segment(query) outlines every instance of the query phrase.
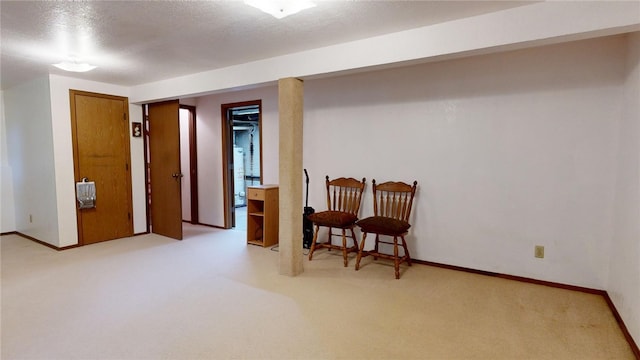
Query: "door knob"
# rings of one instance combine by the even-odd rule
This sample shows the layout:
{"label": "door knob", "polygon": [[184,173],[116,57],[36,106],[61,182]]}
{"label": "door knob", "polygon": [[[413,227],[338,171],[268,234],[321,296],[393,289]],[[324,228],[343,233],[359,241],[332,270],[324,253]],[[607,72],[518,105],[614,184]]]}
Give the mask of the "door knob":
{"label": "door knob", "polygon": [[184,175],[180,173],[175,173],[171,175],[173,176],[171,177],[178,179],[183,177]]}

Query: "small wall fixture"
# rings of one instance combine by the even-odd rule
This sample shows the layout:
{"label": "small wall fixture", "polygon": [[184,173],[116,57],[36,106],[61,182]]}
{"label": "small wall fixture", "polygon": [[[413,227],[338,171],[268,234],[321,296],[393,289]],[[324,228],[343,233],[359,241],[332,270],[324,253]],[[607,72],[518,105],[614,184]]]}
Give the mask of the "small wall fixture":
{"label": "small wall fixture", "polygon": [[141,137],[142,135],[142,126],[140,122],[133,122],[132,125],[132,136],[135,137]]}
{"label": "small wall fixture", "polygon": [[244,0],[245,4],[249,5],[273,16],[278,19],[294,14],[306,9],[311,8],[317,5],[311,1],[305,0]]}
{"label": "small wall fixture", "polygon": [[86,72],[94,69],[98,66],[91,65],[87,63],[81,63],[74,59],[70,59],[69,61],[64,61],[57,64],[53,64],[53,66],[66,71],[75,72]]}

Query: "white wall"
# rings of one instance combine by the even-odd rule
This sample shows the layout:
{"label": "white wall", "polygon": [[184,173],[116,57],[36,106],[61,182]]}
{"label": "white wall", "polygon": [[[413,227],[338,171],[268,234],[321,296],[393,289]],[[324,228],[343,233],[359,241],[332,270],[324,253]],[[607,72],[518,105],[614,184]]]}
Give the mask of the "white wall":
{"label": "white wall", "polygon": [[[56,170],[54,165],[49,78],[42,77],[4,91],[4,109],[6,130],[7,152],[6,156],[12,173],[14,209],[15,209],[15,230],[55,246],[59,245],[59,235],[56,190]],[[3,193],[3,208],[11,209],[12,205],[5,205],[12,196],[5,198]]]}
{"label": "white wall", "polygon": [[[13,192],[3,185],[3,208],[15,211],[15,230],[58,247],[70,246],[78,243],[76,213],[69,91],[72,89],[127,97],[130,88],[54,75],[50,75],[7,90],[3,94],[7,149],[6,154],[7,166],[3,165],[3,178],[7,169],[12,171]],[[131,161],[134,213],[134,233],[146,232],[146,220],[143,139],[131,137]],[[142,111],[139,105],[129,104],[130,122],[142,122]],[[13,231],[3,225],[2,231]]]}
{"label": "white wall", "polygon": [[[372,214],[371,179],[417,181],[419,188],[408,241],[413,257],[418,259],[593,288],[604,289],[607,283],[612,219],[612,203],[615,180],[614,172],[617,125],[620,115],[624,61],[625,37],[614,37],[557,45],[336,78],[305,82],[304,166],[311,175],[311,204],[316,210],[326,208],[323,176],[367,178],[368,187],[363,201],[362,216]],[[534,245],[545,245],[546,257],[542,260],[533,258]]]}
{"label": "white wall", "polygon": [[4,98],[4,93],[0,91],[0,233],[12,232],[16,230],[15,217],[13,185],[12,172],[8,157],[6,134]]}
{"label": "white wall", "polygon": [[[143,137],[130,137],[131,166],[132,186],[134,234],[139,234],[147,231],[146,187],[145,178],[144,147],[144,141]],[[143,117],[142,106],[140,105],[129,103],[129,110],[130,122],[139,122],[144,124]]]}
{"label": "white wall", "polygon": [[198,95],[250,86],[273,84],[280,78],[294,77],[306,79],[331,74],[370,70],[413,63],[440,60],[536,46],[640,30],[640,1],[543,1],[506,10],[393,33],[255,61],[135,86],[131,89],[131,102],[140,103]]}
{"label": "white wall", "polygon": [[278,96],[277,87],[271,86],[249,90],[239,91],[201,97],[197,98],[196,106],[197,126],[198,179],[199,209],[199,221],[204,224],[216,226],[224,226],[223,182],[222,165],[222,143],[221,104],[257,100],[262,100],[262,138],[263,184],[269,184],[278,183],[278,140],[279,136],[278,125],[279,118],[278,111]]}
{"label": "white wall", "polygon": [[629,43],[626,68],[625,101],[619,132],[619,148],[617,156],[617,176],[614,213],[615,214],[609,280],[607,290],[618,311],[623,318],[629,331],[637,343],[640,343],[640,185],[640,32],[629,36]]}
{"label": "white wall", "polygon": [[[127,97],[130,88],[110,84],[95,82],[55,75],[50,75],[51,103],[51,122],[53,129],[53,149],[55,158],[56,180],[56,192],[58,196],[57,208],[58,208],[60,232],[60,247],[78,244],[77,230],[74,169],[73,164],[73,154],[71,136],[71,123],[69,90],[71,89]],[[144,187],[144,166],[143,137],[130,137],[132,186],[134,227],[134,233],[146,232],[146,213]],[[142,122],[142,111],[140,105],[130,104],[129,109],[130,122]]]}

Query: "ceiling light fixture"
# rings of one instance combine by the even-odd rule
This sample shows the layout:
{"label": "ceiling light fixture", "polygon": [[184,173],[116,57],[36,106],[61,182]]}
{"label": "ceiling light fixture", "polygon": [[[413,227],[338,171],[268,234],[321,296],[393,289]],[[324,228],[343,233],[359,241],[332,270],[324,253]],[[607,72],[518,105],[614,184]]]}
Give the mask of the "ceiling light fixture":
{"label": "ceiling light fixture", "polygon": [[278,19],[281,19],[285,17],[316,6],[316,4],[311,1],[305,0],[244,0],[245,4],[249,5],[273,16]]}
{"label": "ceiling light fixture", "polygon": [[80,63],[76,58],[72,58],[67,61],[62,62],[57,64],[53,64],[53,66],[66,71],[75,72],[86,72],[94,69],[98,66],[91,65],[87,63]]}

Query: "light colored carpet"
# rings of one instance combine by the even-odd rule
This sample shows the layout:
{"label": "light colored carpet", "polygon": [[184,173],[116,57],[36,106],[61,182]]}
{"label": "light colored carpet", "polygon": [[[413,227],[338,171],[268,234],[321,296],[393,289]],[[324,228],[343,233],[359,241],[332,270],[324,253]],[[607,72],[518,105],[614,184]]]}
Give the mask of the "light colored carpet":
{"label": "light colored carpet", "polygon": [[633,355],[604,299],[600,296],[421,265],[402,270],[401,280],[394,280],[392,263],[365,258],[360,272],[353,269],[354,260],[344,269],[339,252],[316,251],[313,261],[304,260],[305,272],[299,277],[278,276],[278,255],[275,251],[245,244],[244,232],[185,225],[185,240],[177,241],[154,235],[144,235],[58,252],[15,235],[1,236],[2,303],[1,320],[2,359],[457,359],[633,359]]}

